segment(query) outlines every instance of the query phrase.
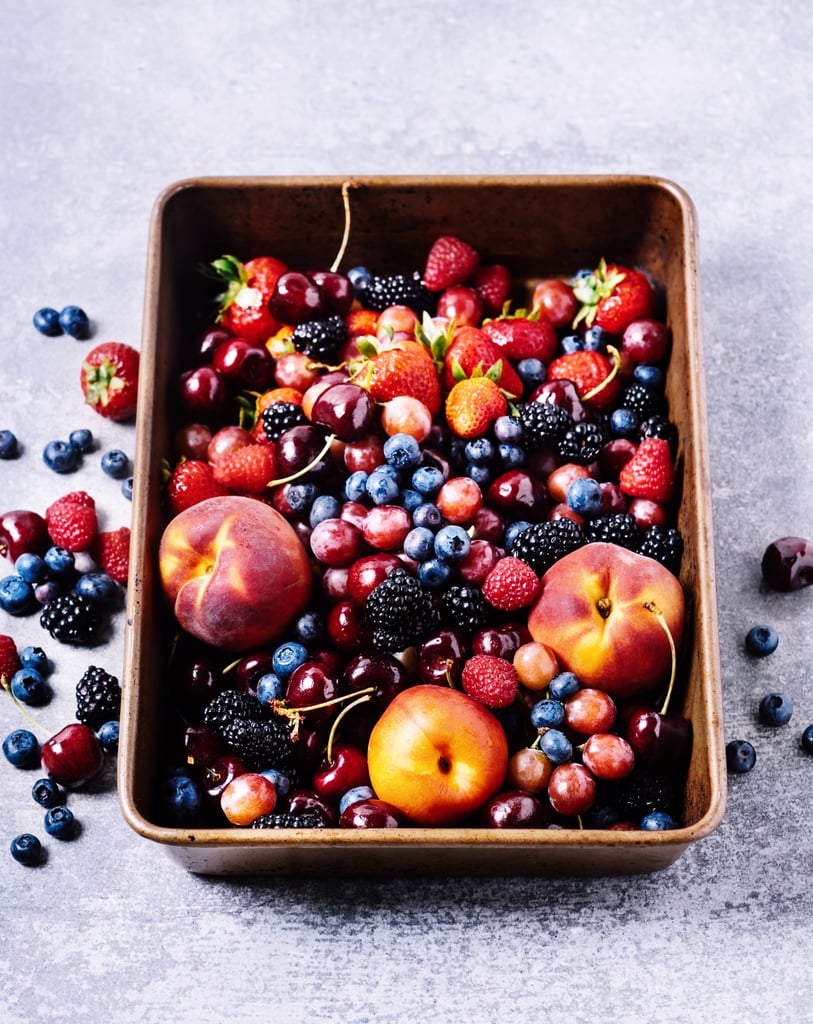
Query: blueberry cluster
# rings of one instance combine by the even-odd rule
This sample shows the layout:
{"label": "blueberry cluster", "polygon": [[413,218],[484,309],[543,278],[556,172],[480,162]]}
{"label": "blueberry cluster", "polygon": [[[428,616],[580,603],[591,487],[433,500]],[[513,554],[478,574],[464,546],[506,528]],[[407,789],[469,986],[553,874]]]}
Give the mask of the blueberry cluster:
{"label": "blueberry cluster", "polygon": [[44,307],[38,310],[33,317],[33,325],[40,333],[51,337],[66,334],[78,340],[84,340],[90,336],[91,328],[88,316],[81,307],[74,305],[65,306],[60,312],[50,307]]}

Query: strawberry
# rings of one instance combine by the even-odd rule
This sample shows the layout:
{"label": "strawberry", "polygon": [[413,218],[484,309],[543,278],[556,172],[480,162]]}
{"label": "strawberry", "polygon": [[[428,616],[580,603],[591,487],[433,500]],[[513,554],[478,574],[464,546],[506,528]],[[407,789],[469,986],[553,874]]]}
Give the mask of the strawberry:
{"label": "strawberry", "polygon": [[456,382],[456,366],[460,367],[464,376],[471,376],[477,367],[481,367],[484,374],[499,362],[503,363],[499,381],[500,387],[511,396],[518,397],[523,394],[523,385],[514,368],[506,358],[499,346],[494,343],[482,329],[468,326],[455,329],[452,341],[446,351],[440,385],[445,392],[449,392]]}
{"label": "strawberry", "polygon": [[85,492],[72,492],[51,504],[46,510],[44,518],[52,541],[56,545],[72,552],[76,552],[88,550],[97,534],[98,523],[94,500]]}
{"label": "strawberry", "polygon": [[124,526],[112,531],[102,531],[96,537],[92,547],[92,554],[98,565],[113,579],[122,584],[127,584],[129,569],[130,529]]}
{"label": "strawberry", "polygon": [[214,468],[214,481],[231,491],[258,494],[263,493],[276,476],[276,459],[273,446],[253,443],[233,450],[218,461]]}
{"label": "strawberry", "polygon": [[0,687],[4,687],[8,685],[14,673],[21,668],[21,664],[15,642],[11,636],[5,635],[0,635]]}
{"label": "strawberry", "polygon": [[441,236],[433,244],[428,255],[423,276],[423,283],[430,291],[441,291],[450,286],[464,283],[475,271],[479,264],[479,255],[470,245],[453,236]]}
{"label": "strawberry", "polygon": [[215,481],[213,467],[206,461],[190,459],[179,462],[172,472],[167,484],[167,497],[172,514],[176,515],[187,508],[211,497],[224,496],[229,493],[228,489]]}
{"label": "strawberry", "polygon": [[619,488],[629,496],[647,499],[662,504],[668,503],[672,496],[675,475],[668,441],[660,438],[651,437],[642,439],[631,459],[622,469],[619,476]]}
{"label": "strawberry", "polygon": [[621,335],[628,325],[635,320],[652,317],[655,311],[655,293],[650,281],[643,273],[618,265],[608,264],[602,259],[594,272],[588,276],[576,279],[573,284],[574,295],[582,305],[573,322],[574,328],[583,321],[587,326],[597,326],[615,335]]}
{"label": "strawberry", "polygon": [[484,435],[497,418],[507,413],[508,403],[495,378],[499,378],[501,366],[498,362],[486,375],[476,375],[458,381],[447,396],[445,406],[446,419],[450,428],[458,437],[473,438]]}
{"label": "strawberry", "polygon": [[614,366],[602,353],[591,350],[580,350],[562,355],[549,364],[546,377],[550,380],[561,379],[570,380],[575,386],[582,401],[593,409],[602,410],[611,407],[620,393],[620,383],[617,373],[617,361]]}
{"label": "strawberry", "polygon": [[495,608],[501,611],[513,612],[529,606],[535,598],[539,589],[540,581],[533,569],[520,559],[510,556],[505,556],[499,560],[482,584],[483,597]]}
{"label": "strawberry", "polygon": [[218,321],[233,334],[250,339],[264,342],[274,335],[280,326],[269,311],[268,304],[274,292],[278,279],[287,269],[285,264],[270,256],[256,257],[243,264],[234,256],[224,255],[210,264],[204,271],[226,285],[225,289],[218,297],[219,308]]}
{"label": "strawberry", "polygon": [[495,655],[479,654],[470,658],[463,667],[461,679],[463,690],[471,697],[487,707],[495,709],[507,708],[512,704],[518,694],[519,678],[516,670],[510,662]]}
{"label": "strawberry", "polygon": [[367,334],[375,335],[379,316],[377,312],[362,307],[353,309],[346,315],[345,320],[349,337],[353,337]]}
{"label": "strawberry", "polygon": [[499,264],[480,266],[474,273],[468,283],[479,296],[483,304],[484,315],[492,317],[498,315],[510,297],[511,289],[511,277],[507,268]]}
{"label": "strawberry", "polygon": [[353,375],[354,382],[366,388],[377,402],[384,403],[403,394],[416,398],[428,408],[433,417],[438,413],[441,404],[440,383],[434,361],[427,347],[419,342],[408,340],[399,341],[390,347],[382,348],[374,339],[364,338],[358,345],[363,357],[360,367]]}
{"label": "strawberry", "polygon": [[514,314],[502,316],[484,323],[482,329],[492,341],[500,347],[504,354],[515,363],[526,358],[537,358],[547,365],[555,357],[559,342],[555,329],[548,320],[540,318],[538,311],[528,314],[521,310]]}
{"label": "strawberry", "polygon": [[87,404],[103,417],[116,421],[130,418],[136,413],[140,354],[132,347],[123,343],[111,341],[99,344],[88,353],[81,366],[80,383]]}

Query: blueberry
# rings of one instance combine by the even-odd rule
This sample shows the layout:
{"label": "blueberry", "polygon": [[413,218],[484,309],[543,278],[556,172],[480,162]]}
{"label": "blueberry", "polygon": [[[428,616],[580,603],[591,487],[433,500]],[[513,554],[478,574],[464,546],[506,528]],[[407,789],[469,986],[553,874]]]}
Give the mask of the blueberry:
{"label": "blueberry", "polygon": [[15,435],[10,429],[2,429],[0,432],[0,459],[8,460],[17,458],[19,454],[19,445]]}
{"label": "blueberry", "polygon": [[44,807],[49,808],[59,805],[63,800],[63,792],[59,785],[53,780],[49,778],[41,778],[34,783],[32,787],[32,796],[35,802]]}
{"label": "blueberry", "polygon": [[422,562],[430,558],[434,551],[435,535],[428,527],[413,527],[403,541],[403,551],[410,558],[418,562]]}
{"label": "blueberry", "polygon": [[366,488],[367,484],[368,474],[362,470],[357,470],[350,474],[345,482],[344,489],[344,495],[347,501],[357,502],[364,498],[367,493]]}
{"label": "blueberry", "polygon": [[565,710],[563,704],[556,699],[545,698],[535,703],[530,709],[530,722],[535,729],[546,728],[558,728],[565,720]]}
{"label": "blueberry", "polygon": [[56,597],[65,592],[65,586],[57,580],[50,578],[34,586],[34,593],[37,603],[42,606],[47,604]]}
{"label": "blueberry", "polygon": [[501,443],[498,447],[497,452],[499,461],[504,470],[518,468],[524,465],[526,460],[526,454],[524,449],[518,445],[505,443]]}
{"label": "blueberry", "polygon": [[325,624],[322,615],[315,611],[305,611],[297,620],[295,624],[295,629],[298,639],[305,645],[316,643],[323,639],[325,632]]}
{"label": "blueberry", "polygon": [[38,555],[32,552],[24,552],[18,556],[14,564],[16,574],[23,578],[28,583],[35,584],[44,580],[48,573],[48,569],[42,558]]}
{"label": "blueberry", "polygon": [[573,754],[572,743],[560,729],[550,728],[539,737],[539,748],[555,766],[570,761]]}
{"label": "blueberry", "polygon": [[43,860],[43,849],[39,839],[34,835],[25,833],[17,836],[11,841],[10,850],[12,857],[21,864],[28,866],[36,866]]}
{"label": "blueberry", "polygon": [[403,488],[401,497],[404,509],[411,515],[417,507],[424,502],[424,496],[417,491],[411,488]]}
{"label": "blueberry", "polygon": [[551,697],[558,700],[563,700],[577,692],[580,688],[580,682],[574,673],[565,671],[554,677],[549,683],[548,690]]}
{"label": "blueberry", "polygon": [[586,351],[606,352],[607,346],[611,339],[610,334],[606,331],[599,327],[594,326],[586,329],[583,336],[583,346]]}
{"label": "blueberry", "polygon": [[529,357],[519,361],[516,366],[516,370],[524,386],[529,390],[534,389],[546,379],[546,368],[540,359]]}
{"label": "blueberry", "polygon": [[347,270],[347,277],[356,292],[362,292],[369,287],[373,280],[373,273],[369,268],[362,266],[357,266]]}
{"label": "blueberry", "polygon": [[108,754],[114,754],[118,751],[119,740],[120,724],[118,720],[111,720],[102,724],[97,731],[97,737],[103,748]]}
{"label": "blueberry", "polygon": [[291,509],[294,514],[302,516],[308,514],[316,497],[318,496],[318,486],[312,482],[299,482],[290,484],[286,492],[286,498]]}
{"label": "blueberry", "polygon": [[130,461],[127,455],[121,449],[112,449],[105,452],[101,458],[101,468],[104,473],[111,478],[121,480],[129,474]]}
{"label": "blueberry", "polygon": [[31,767],[40,763],[40,747],[36,737],[32,732],[26,729],[17,729],[10,733],[3,742],[2,747],[5,757],[13,766],[22,768]]}
{"label": "blueberry", "polygon": [[53,546],[44,553],[43,559],[50,572],[59,577],[68,575],[74,570],[75,564],[75,557],[73,553],[66,549],[58,546]]}
{"label": "blueberry", "polygon": [[367,479],[365,488],[367,496],[378,506],[394,504],[400,495],[400,487],[397,479],[390,473],[386,471],[387,467],[376,467]]}
{"label": "blueberry", "polygon": [[289,641],[277,646],[272,655],[272,670],[283,679],[287,680],[294,670],[308,660],[308,652],[306,647],[298,642]]}
{"label": "blueberry", "polygon": [[491,471],[489,467],[468,463],[465,469],[465,475],[474,481],[483,491],[487,488],[491,481]]}
{"label": "blueberry", "polygon": [[91,430],[84,428],[78,428],[70,432],[68,439],[70,445],[79,452],[83,454],[87,454],[92,450],[94,443],[94,437]]}
{"label": "blueberry", "polygon": [[732,740],[726,746],[726,763],[729,773],[740,774],[749,772],[754,768],[756,761],[756,752],[752,744],[746,740]]}
{"label": "blueberry", "polygon": [[47,443],[43,451],[43,460],[47,467],[60,474],[72,473],[78,467],[80,452],[66,441],[54,440]]}
{"label": "blueberry", "polygon": [[163,780],[158,787],[156,797],[156,805],[159,819],[164,823],[182,827],[191,824],[195,819],[202,803],[202,793],[197,783],[190,776],[176,775]]}
{"label": "blueberry", "polygon": [[560,345],[561,350],[563,354],[569,354],[574,352],[583,350],[584,346],[582,339],[578,334],[571,334],[562,338]]}
{"label": "blueberry", "polygon": [[47,656],[45,652],[41,647],[28,645],[20,653],[20,660],[23,667],[31,668],[37,671],[44,676],[50,671],[50,664]]}
{"label": "blueberry", "polygon": [[757,657],[767,657],[776,650],[779,640],[778,634],[773,627],[765,625],[759,625],[751,628],[745,636],[745,645],[747,652]]}
{"label": "blueberry", "polygon": [[285,699],[287,682],[274,672],[267,672],[258,679],[255,689],[257,698],[262,704],[268,704],[272,701]]}
{"label": "blueberry", "polygon": [[57,336],[63,333],[59,318],[59,314],[57,310],[50,307],[43,307],[35,312],[33,316],[33,324],[36,330],[47,336]]}
{"label": "blueberry", "polygon": [[278,769],[272,768],[264,770],[260,773],[270,781],[274,786],[277,793],[278,800],[282,800],[286,798],[293,788],[293,782],[290,776]]}
{"label": "blueberry", "polygon": [[121,492],[124,498],[129,501],[132,501],[133,495],[134,479],[132,476],[128,476],[121,482]]}
{"label": "blueberry", "polygon": [[800,744],[802,748],[806,753],[813,754],[813,724],[811,724],[806,727],[801,736]]}
{"label": "blueberry", "polygon": [[65,333],[78,340],[84,340],[90,335],[90,324],[87,314],[79,307],[74,305],[70,305],[63,308],[59,314],[59,323]]}
{"label": "blueberry", "polygon": [[397,433],[387,438],[383,447],[384,456],[388,464],[400,470],[417,467],[420,462],[422,455],[420,446],[417,440],[409,434]]}
{"label": "blueberry", "polygon": [[493,443],[487,437],[480,437],[468,441],[465,446],[464,453],[469,462],[475,465],[487,465],[494,457],[495,452]]}
{"label": "blueberry", "polygon": [[309,514],[309,523],[311,527],[315,527],[319,523],[328,519],[339,518],[341,509],[340,501],[334,496],[329,494],[323,494],[317,496],[311,506]]}
{"label": "blueberry", "polygon": [[84,573],[78,578],[74,586],[74,593],[86,596],[96,605],[100,607],[111,607],[117,605],[121,598],[121,592],[117,583],[107,573],[101,572]]}
{"label": "blueberry", "polygon": [[649,831],[658,831],[675,829],[679,826],[672,816],[667,813],[662,811],[654,810],[643,817],[639,826],[642,830]]}
{"label": "blueberry", "polygon": [[624,407],[619,407],[613,411],[610,417],[610,427],[613,433],[619,437],[631,437],[635,436],[638,430],[640,423],[638,415],[631,409]]}
{"label": "blueberry", "polygon": [[516,417],[505,415],[498,418],[493,425],[493,430],[496,440],[501,443],[520,443],[523,439],[524,433],[520,420]]}
{"label": "blueberry", "polygon": [[568,488],[566,496],[567,504],[574,512],[587,518],[595,517],[601,511],[602,503],[602,491],[599,482],[589,477],[574,479]]}
{"label": "blueberry", "polygon": [[422,528],[424,527],[432,531],[436,530],[443,524],[443,517],[438,506],[430,502],[423,502],[412,511],[412,521],[415,527]]}
{"label": "blueberry", "polygon": [[510,552],[516,537],[531,525],[528,521],[518,520],[506,526],[504,544],[506,551]]}
{"label": "blueberry", "polygon": [[339,805],[339,814],[343,813],[346,808],[362,800],[373,798],[375,795],[374,791],[368,786],[361,785],[354,787],[349,790],[340,798]]}
{"label": "blueberry", "polygon": [[34,706],[42,706],[50,701],[51,693],[50,688],[41,674],[32,668],[21,668],[12,675],[10,685],[13,696],[23,704]]}
{"label": "blueberry", "polygon": [[654,390],[662,390],[665,383],[665,376],[662,368],[646,364],[637,364],[633,372],[633,377],[636,382],[641,384]]}
{"label": "blueberry", "polygon": [[13,616],[23,616],[29,614],[37,606],[37,600],[32,585],[18,575],[9,575],[0,580],[0,608]]}
{"label": "blueberry", "polygon": [[74,837],[77,831],[77,823],[72,811],[64,805],[59,805],[48,810],[44,818],[44,827],[47,833],[54,838],[61,840],[68,840]]}
{"label": "blueberry", "polygon": [[441,470],[434,466],[420,466],[413,474],[411,480],[412,487],[420,493],[426,496],[431,496],[437,493],[445,481],[444,476]]}
{"label": "blueberry", "polygon": [[458,525],[450,524],[442,527],[434,536],[434,548],[436,556],[443,561],[460,561],[468,555],[471,548],[471,538],[467,531]]}
{"label": "blueberry", "polygon": [[759,719],[763,724],[771,726],[781,726],[787,724],[792,716],[793,706],[791,698],[781,693],[771,693],[764,696],[760,702],[759,709]]}
{"label": "blueberry", "polygon": [[439,589],[445,587],[449,582],[452,572],[449,563],[438,558],[430,558],[423,562],[418,566],[417,575],[420,582],[425,586],[431,589]]}

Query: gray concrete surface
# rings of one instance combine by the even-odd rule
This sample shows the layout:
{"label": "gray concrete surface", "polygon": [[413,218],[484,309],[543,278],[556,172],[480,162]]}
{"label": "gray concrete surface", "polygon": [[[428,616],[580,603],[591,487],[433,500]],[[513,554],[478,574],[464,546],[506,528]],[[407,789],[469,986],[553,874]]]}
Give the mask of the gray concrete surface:
{"label": "gray concrete surface", "polygon": [[[100,1021],[143,1024],[166,1022],[500,1020],[719,1022],[811,1020],[811,759],[798,751],[798,734],[813,717],[811,594],[771,595],[760,587],[759,560],[766,543],[783,534],[813,535],[810,240],[813,234],[810,188],[813,10],[803,2],[549,3],[464,4],[441,0],[338,2],[60,2],[0,3],[0,222],[3,246],[0,417],[26,444],[20,461],[0,464],[0,506],[42,508],[64,488],[39,459],[44,442],[85,424],[95,430],[100,447],[134,448],[132,427],[108,424],[84,410],[75,380],[86,343],[38,337],[29,324],[36,308],[79,303],[95,320],[95,338],[139,342],[148,216],[155,195],[172,180],[200,174],[439,173],[649,173],[671,178],[685,187],[698,206],[726,734],[752,739],[760,758],[753,774],[729,781],[729,807],[722,827],[665,871],[648,877],[582,880],[282,881],[206,879],[188,875],[124,825],[111,777],[71,800],[84,832],[72,845],[52,843],[47,866],[27,871],[0,852],[0,1021]],[[27,774],[0,767],[1,836],[41,829]],[[69,484],[95,493],[106,529],[127,523],[129,506],[90,457]],[[71,686],[87,662],[83,652],[54,650],[56,700],[39,715],[50,728],[72,716]],[[795,720],[777,733],[756,724],[755,707],[762,693],[781,686],[796,699]],[[746,630],[759,621],[774,624],[781,638],[777,654],[762,663],[747,659],[741,647]],[[36,619],[13,620],[0,612],[0,629],[27,643],[43,642]],[[121,661],[121,624],[94,660],[115,672]],[[8,699],[0,701],[0,732],[21,724]]]}

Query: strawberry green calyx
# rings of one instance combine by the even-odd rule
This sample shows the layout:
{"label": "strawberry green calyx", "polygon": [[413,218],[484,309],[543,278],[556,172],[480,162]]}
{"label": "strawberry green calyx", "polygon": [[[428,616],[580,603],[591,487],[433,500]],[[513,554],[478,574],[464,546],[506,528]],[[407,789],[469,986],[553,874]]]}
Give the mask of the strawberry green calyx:
{"label": "strawberry green calyx", "polygon": [[233,255],[224,255],[208,264],[200,266],[202,274],[226,285],[224,289],[216,298],[219,309],[219,319],[232,304],[244,309],[255,309],[261,307],[263,299],[261,291],[248,284],[248,273],[243,263]]}
{"label": "strawberry green calyx", "polygon": [[582,305],[573,322],[574,329],[583,320],[588,327],[592,325],[598,310],[598,305],[601,300],[609,297],[620,283],[624,280],[626,275],[614,267],[608,269],[605,259],[601,258],[595,271],[588,276],[577,278],[572,285],[574,295]]}
{"label": "strawberry green calyx", "polygon": [[105,357],[97,366],[87,362],[82,363],[86,388],[86,401],[88,405],[105,407],[112,401],[115,395],[127,386],[127,382],[119,375],[116,363]]}
{"label": "strawberry green calyx", "polygon": [[481,320],[483,325],[497,321],[524,320],[532,322],[538,321],[541,316],[541,308],[537,307],[531,310],[524,308],[518,308],[511,312],[511,301],[507,300],[503,305],[499,316],[488,318]]}

